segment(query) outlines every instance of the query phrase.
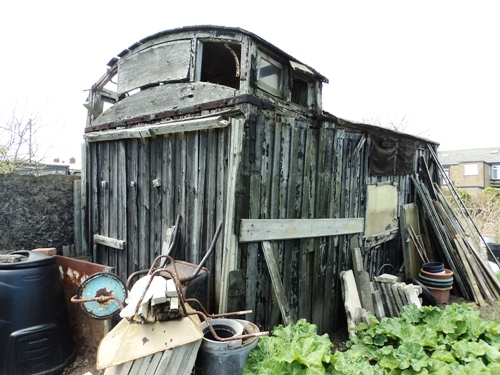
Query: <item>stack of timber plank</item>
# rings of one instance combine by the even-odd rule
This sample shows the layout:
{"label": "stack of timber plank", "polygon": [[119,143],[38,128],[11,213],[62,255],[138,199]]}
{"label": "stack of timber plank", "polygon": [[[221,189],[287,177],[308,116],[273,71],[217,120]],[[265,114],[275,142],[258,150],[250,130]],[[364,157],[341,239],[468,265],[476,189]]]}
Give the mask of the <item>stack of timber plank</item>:
{"label": "stack of timber plank", "polygon": [[454,286],[465,299],[474,300],[478,305],[483,305],[487,302],[492,302],[500,299],[500,283],[487,261],[481,254],[478,244],[469,234],[472,229],[468,232],[451,207],[438,185],[427,182],[423,182],[411,177],[419,203],[424,213],[424,224],[427,228],[429,246],[425,250],[426,258],[436,261],[441,261],[454,272]]}
{"label": "stack of timber plank", "polygon": [[397,276],[385,274],[375,278],[373,282],[370,279],[368,274],[363,268],[363,259],[360,248],[356,248],[352,250],[353,265],[353,269],[341,272],[340,276],[341,280],[342,292],[347,319],[347,323],[350,336],[355,335],[353,328],[362,321],[368,322],[367,314],[375,316],[379,320],[385,317],[397,317],[404,305],[415,303],[420,309],[421,303],[417,295],[421,294],[421,288],[412,284],[408,285],[399,281]]}

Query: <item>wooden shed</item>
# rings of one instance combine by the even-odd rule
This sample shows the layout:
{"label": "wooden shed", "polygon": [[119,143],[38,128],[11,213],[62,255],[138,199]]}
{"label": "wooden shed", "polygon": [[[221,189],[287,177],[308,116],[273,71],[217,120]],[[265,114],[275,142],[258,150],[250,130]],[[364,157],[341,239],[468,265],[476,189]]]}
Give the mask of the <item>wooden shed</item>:
{"label": "wooden shed", "polygon": [[320,331],[330,333],[343,324],[339,273],[351,266],[351,248],[362,248],[366,270],[374,276],[386,263],[399,268],[403,263],[399,220],[402,207],[414,201],[411,177],[417,173],[419,162],[430,167],[433,178],[431,150],[438,145],[424,139],[378,127],[344,121],[322,110],[322,85],[329,81],[318,72],[257,36],[239,28],[211,26],[194,26],[165,31],[142,39],[111,59],[106,73],[92,87],[87,103],[88,119],[85,131],[84,196],[88,238],[94,261],[113,267],[123,280],[134,271],[149,268],[154,258],[161,253],[167,230],[181,214],[180,232],[175,258],[198,264],[208,248],[219,222],[224,224],[215,251],[206,264],[211,274],[212,311],[251,309],[248,319],[267,329],[283,321],[305,318],[318,325]]}

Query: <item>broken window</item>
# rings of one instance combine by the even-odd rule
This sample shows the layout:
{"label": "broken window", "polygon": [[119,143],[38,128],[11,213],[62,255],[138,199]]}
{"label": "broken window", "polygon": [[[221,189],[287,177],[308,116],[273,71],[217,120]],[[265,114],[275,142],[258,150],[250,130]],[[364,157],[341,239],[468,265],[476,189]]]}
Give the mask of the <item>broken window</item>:
{"label": "broken window", "polygon": [[241,46],[235,43],[213,42],[200,42],[198,53],[202,56],[199,61],[198,74],[198,81],[207,82],[227,86],[238,90],[240,86],[240,72]]}
{"label": "broken window", "polygon": [[366,247],[371,247],[387,241],[395,237],[398,229],[398,194],[397,185],[392,184],[367,185],[367,199],[365,217],[365,223],[364,238]]}
{"label": "broken window", "polygon": [[283,96],[283,65],[270,57],[260,52],[257,58],[257,86],[262,89],[276,96],[281,97]]}
{"label": "broken window", "polygon": [[308,108],[308,83],[298,77],[294,76],[292,85],[291,101],[296,104]]}
{"label": "broken window", "polygon": [[294,61],[290,61],[290,65],[293,71],[292,87],[291,94],[291,101],[294,103],[307,108],[309,100],[309,86],[308,82],[310,82],[314,74],[308,67],[304,65]]}

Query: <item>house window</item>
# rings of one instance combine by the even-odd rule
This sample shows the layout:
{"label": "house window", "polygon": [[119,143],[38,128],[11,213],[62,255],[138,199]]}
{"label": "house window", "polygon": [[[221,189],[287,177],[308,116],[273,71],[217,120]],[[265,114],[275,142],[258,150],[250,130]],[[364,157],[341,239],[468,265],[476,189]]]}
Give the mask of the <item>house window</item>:
{"label": "house window", "polygon": [[478,174],[478,164],[464,164],[464,176],[477,176]]}
{"label": "house window", "polygon": [[283,96],[283,65],[275,60],[266,55],[260,52],[257,58],[257,86],[262,89],[276,96],[281,97]]}
{"label": "house window", "polygon": [[241,45],[234,43],[212,42],[203,42],[199,44],[198,53],[202,58],[198,60],[197,81],[208,82],[230,87],[238,90],[240,86],[240,71]]}
{"label": "house window", "polygon": [[450,171],[449,167],[444,167],[444,175],[446,176],[442,176],[442,185],[447,185],[448,181],[450,178]]}
{"label": "house window", "polygon": [[500,165],[492,165],[491,168],[491,178],[494,179],[500,179]]}

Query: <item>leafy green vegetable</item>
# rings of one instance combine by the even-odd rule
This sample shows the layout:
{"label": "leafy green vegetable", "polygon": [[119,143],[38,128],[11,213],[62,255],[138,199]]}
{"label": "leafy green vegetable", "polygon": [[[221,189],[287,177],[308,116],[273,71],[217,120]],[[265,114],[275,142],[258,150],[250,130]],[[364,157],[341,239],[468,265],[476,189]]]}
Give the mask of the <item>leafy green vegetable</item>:
{"label": "leafy green vegetable", "polygon": [[331,347],[333,346],[327,334],[321,336],[317,334],[317,326],[307,323],[306,319],[301,319],[295,324],[290,324],[284,328],[281,324],[272,330],[272,336],[261,338],[257,347],[250,352],[249,359],[246,364],[243,371],[243,375],[256,374],[294,374],[321,375],[326,374],[326,368],[329,364],[331,359]]}
{"label": "leafy green vegetable", "polygon": [[331,354],[331,344],[327,335],[318,335],[316,326],[308,323],[303,319],[286,327],[281,326],[275,327],[271,336],[261,338],[257,347],[251,351],[248,361],[243,371],[243,375],[351,375],[355,374],[372,375],[441,375],[500,374],[500,325],[494,322],[487,322],[480,319],[478,310],[464,305],[453,304],[442,310],[436,307],[423,307],[419,309],[414,305],[406,305],[398,318],[384,318],[379,322],[373,317],[369,317],[369,322],[360,324],[355,329],[356,335],[347,343],[348,351]]}

